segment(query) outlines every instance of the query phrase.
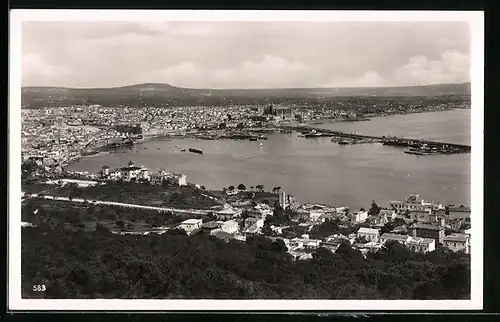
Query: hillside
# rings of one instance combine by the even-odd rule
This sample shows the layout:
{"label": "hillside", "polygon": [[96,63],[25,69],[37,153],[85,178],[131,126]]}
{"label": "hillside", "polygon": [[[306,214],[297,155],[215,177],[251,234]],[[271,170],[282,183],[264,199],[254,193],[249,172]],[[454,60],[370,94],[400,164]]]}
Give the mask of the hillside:
{"label": "hillside", "polygon": [[111,88],[87,88],[83,89],[56,87],[22,87],[22,107],[32,107],[77,104],[98,104],[112,106],[130,106],[134,107],[147,106],[202,105],[248,104],[261,104],[270,101],[277,103],[312,103],[342,97],[432,97],[446,95],[470,95],[470,83],[429,85],[423,86],[398,87],[358,88],[315,88],[281,89],[198,89],[176,87],[168,84],[153,83],[141,84]]}

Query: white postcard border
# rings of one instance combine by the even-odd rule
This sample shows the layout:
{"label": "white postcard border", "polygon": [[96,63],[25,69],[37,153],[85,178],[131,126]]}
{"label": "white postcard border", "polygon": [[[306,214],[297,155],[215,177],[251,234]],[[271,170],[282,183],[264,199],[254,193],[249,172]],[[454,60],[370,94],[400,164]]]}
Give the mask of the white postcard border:
{"label": "white postcard border", "polygon": [[[285,11],[249,11],[173,10],[169,11],[103,10],[11,10],[10,15],[9,52],[9,109],[8,132],[9,139],[8,208],[8,309],[26,311],[38,310],[47,311],[75,311],[96,310],[114,311],[121,310],[144,311],[258,311],[272,310],[285,311],[310,311],[314,310],[345,311],[355,310],[366,311],[410,310],[481,310],[483,303],[483,133],[484,108],[483,104],[484,80],[484,13],[480,11]],[[21,188],[19,179],[21,160],[21,109],[21,23],[25,21],[166,21],[279,21],[286,22],[309,21],[364,21],[381,22],[398,21],[411,22],[466,21],[470,23],[471,37],[471,147],[471,222],[473,239],[471,254],[471,300],[392,300],[202,300],[55,300],[21,299],[21,194]]]}

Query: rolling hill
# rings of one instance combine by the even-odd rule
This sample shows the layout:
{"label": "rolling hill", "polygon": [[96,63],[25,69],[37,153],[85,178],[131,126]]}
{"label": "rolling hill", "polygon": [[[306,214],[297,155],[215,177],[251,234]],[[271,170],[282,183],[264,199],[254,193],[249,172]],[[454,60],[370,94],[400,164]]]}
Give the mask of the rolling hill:
{"label": "rolling hill", "polygon": [[277,103],[285,102],[290,103],[311,102],[321,100],[329,100],[342,97],[432,97],[446,95],[470,95],[470,83],[429,85],[423,86],[399,87],[355,88],[312,88],[268,89],[204,89],[182,88],[160,83],[147,83],[120,87],[108,88],[75,88],[53,87],[22,87],[22,103],[23,107],[51,106],[55,104],[97,104],[115,106],[157,106],[190,105],[249,104],[256,103],[260,104],[270,101]]}

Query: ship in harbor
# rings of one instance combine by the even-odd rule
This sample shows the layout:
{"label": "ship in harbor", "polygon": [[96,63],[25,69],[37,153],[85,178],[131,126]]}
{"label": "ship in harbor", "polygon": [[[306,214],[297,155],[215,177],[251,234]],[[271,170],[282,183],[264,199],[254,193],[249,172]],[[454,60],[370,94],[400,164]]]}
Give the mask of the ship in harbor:
{"label": "ship in harbor", "polygon": [[189,148],[189,152],[200,154],[203,154],[203,151],[197,149],[191,148]]}

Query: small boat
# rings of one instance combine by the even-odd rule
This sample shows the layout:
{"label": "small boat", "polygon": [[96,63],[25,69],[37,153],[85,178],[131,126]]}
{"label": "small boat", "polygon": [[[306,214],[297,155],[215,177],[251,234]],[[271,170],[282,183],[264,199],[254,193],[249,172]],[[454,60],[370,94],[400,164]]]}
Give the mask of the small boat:
{"label": "small boat", "polygon": [[189,152],[200,154],[203,154],[203,151],[197,149],[191,148],[190,147]]}
{"label": "small boat", "polygon": [[260,142],[260,146],[263,146],[263,144],[264,143]]}
{"label": "small boat", "polygon": [[253,141],[257,141],[257,138],[252,137],[248,140]]}
{"label": "small boat", "polygon": [[184,149],[179,150],[182,152],[183,152],[187,151]]}
{"label": "small boat", "polygon": [[338,144],[341,145],[349,145],[349,142],[345,141],[339,141]]}

